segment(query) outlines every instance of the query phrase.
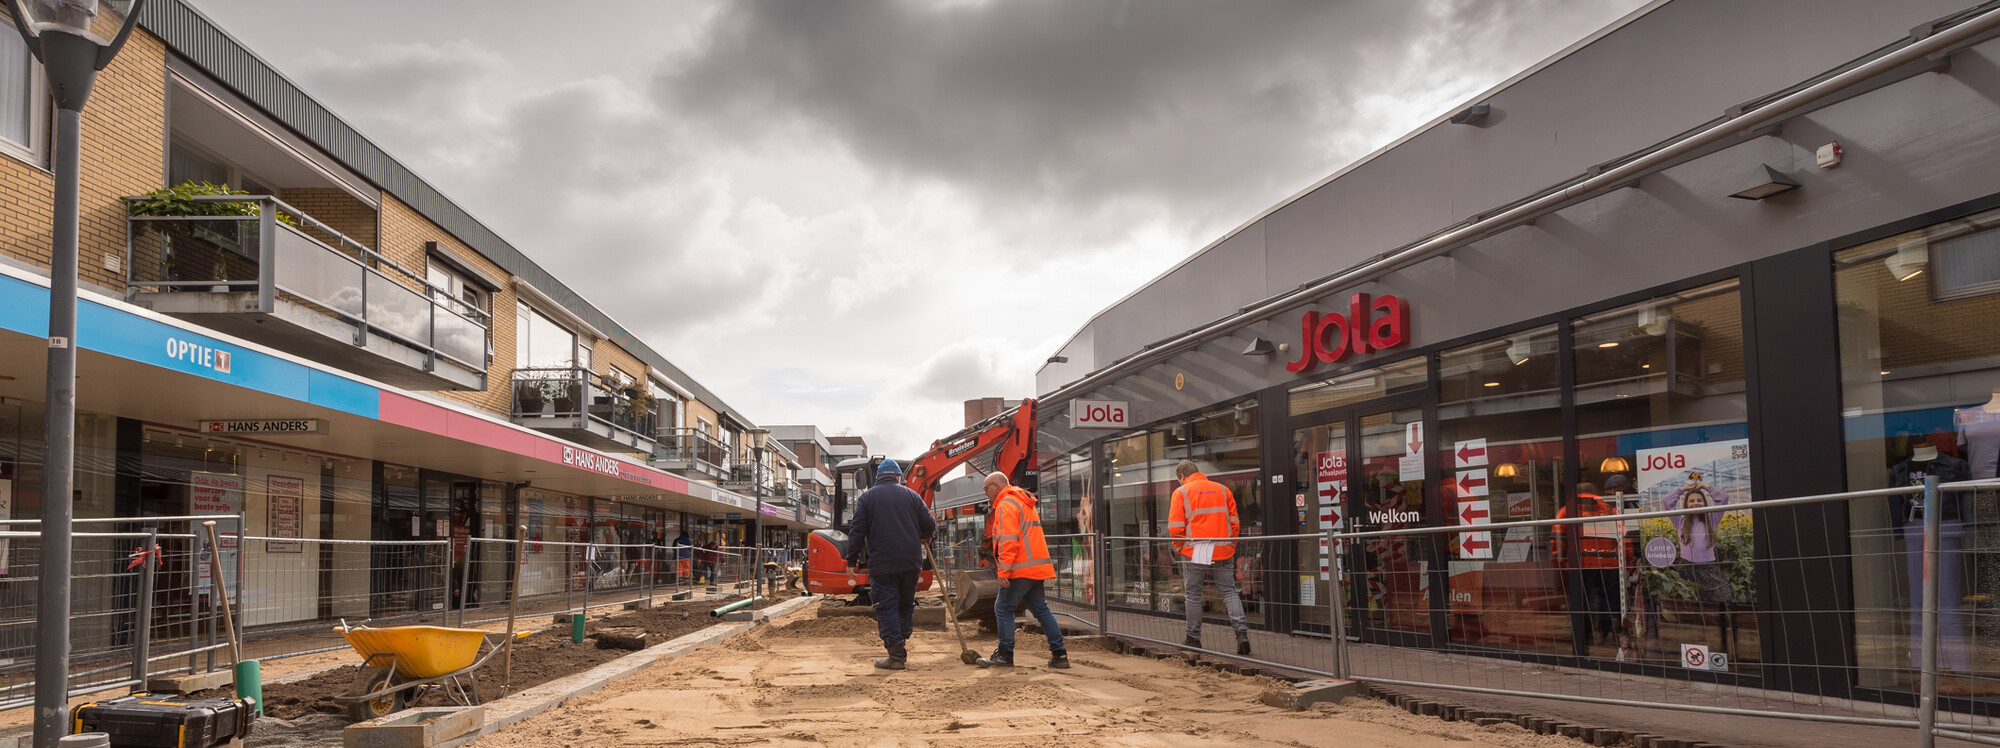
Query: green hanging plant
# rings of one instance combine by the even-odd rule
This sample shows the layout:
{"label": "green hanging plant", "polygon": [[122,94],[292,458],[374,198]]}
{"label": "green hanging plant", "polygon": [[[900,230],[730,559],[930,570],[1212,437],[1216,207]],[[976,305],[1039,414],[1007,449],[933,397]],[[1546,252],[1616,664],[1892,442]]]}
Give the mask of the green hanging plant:
{"label": "green hanging plant", "polygon": [[[190,181],[175,186],[159,188],[146,193],[139,199],[130,202],[130,215],[139,216],[177,217],[202,216],[256,216],[260,214],[260,205],[255,202],[200,201],[192,198],[212,196],[246,195],[250,193],[211,183]],[[297,221],[291,216],[280,211],[276,217],[278,221],[297,228]]]}

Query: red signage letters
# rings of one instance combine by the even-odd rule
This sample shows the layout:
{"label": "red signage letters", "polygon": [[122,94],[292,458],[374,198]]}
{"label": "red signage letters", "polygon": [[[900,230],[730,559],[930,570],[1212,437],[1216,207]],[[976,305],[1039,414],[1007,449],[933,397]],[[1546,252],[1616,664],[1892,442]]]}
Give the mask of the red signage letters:
{"label": "red signage letters", "polygon": [[1372,298],[1367,294],[1358,293],[1351,295],[1348,314],[1307,311],[1301,316],[1301,343],[1298,360],[1287,363],[1288,371],[1300,374],[1309,372],[1320,363],[1336,363],[1351,354],[1365,354],[1406,344],[1409,339],[1409,309],[1405,300],[1393,294]]}

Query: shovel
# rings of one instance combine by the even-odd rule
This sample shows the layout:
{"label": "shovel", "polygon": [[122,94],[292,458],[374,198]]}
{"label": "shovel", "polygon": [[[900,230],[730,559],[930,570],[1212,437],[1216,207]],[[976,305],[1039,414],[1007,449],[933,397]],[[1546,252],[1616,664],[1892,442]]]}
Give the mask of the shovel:
{"label": "shovel", "polygon": [[945,596],[946,616],[950,627],[956,638],[961,651],[960,656],[962,663],[969,665],[977,664],[979,657],[977,653],[967,647],[957,621],[955,600],[952,594],[952,588],[949,580],[951,575],[949,567],[940,563],[931,548],[930,544],[926,543],[925,549],[936,571]]}

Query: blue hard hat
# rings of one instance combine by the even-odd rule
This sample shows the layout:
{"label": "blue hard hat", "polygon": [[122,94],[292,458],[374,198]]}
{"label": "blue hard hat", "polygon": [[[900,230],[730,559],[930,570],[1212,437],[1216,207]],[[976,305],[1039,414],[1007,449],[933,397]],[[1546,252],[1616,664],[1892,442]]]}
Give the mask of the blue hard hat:
{"label": "blue hard hat", "polygon": [[884,459],[877,467],[877,475],[887,474],[902,475],[902,469],[899,463],[892,459]]}

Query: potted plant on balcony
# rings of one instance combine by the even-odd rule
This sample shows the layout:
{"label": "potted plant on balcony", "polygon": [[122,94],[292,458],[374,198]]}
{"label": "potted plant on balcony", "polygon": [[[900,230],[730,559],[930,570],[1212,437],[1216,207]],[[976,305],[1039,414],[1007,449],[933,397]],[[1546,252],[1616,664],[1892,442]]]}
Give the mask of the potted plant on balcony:
{"label": "potted plant on balcony", "polygon": [[[145,233],[159,238],[161,248],[157,259],[161,279],[186,280],[229,280],[229,255],[255,259],[259,256],[254,228],[246,240],[242,230],[242,222],[154,222],[142,225]],[[128,214],[135,217],[223,217],[260,215],[260,206],[257,202],[203,201],[197,197],[245,195],[249,193],[205,182],[185,182],[179,185],[154,189],[128,203]],[[207,279],[183,279],[170,277],[176,268],[174,260],[176,237],[183,237],[198,246],[187,248],[197,252],[205,248],[214,252],[212,277]],[[293,216],[280,212],[275,218],[284,224],[296,226]],[[226,291],[227,286],[216,286],[211,290]]]}
{"label": "potted plant on balcony", "polygon": [[542,384],[548,389],[545,394],[555,403],[555,410],[558,415],[575,415],[580,413],[581,383],[576,380],[564,378],[544,380]]}
{"label": "potted plant on balcony", "polygon": [[526,416],[539,416],[545,408],[546,400],[543,390],[543,382],[536,380],[521,380],[516,382],[515,387],[518,402],[519,414]]}

